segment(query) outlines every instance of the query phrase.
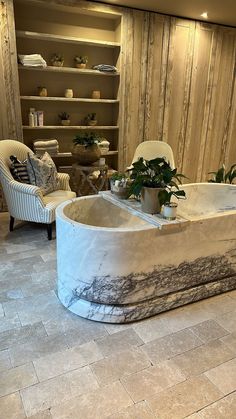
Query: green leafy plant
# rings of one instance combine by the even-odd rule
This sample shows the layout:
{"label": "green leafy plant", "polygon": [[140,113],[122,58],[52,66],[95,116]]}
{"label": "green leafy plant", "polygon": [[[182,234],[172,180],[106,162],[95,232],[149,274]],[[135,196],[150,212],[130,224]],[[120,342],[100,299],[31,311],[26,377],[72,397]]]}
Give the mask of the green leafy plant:
{"label": "green leafy plant", "polygon": [[96,119],[96,113],[89,113],[86,118],[87,121],[95,121]]}
{"label": "green leafy plant", "polygon": [[75,56],[74,59],[75,63],[78,64],[87,64],[88,60],[88,57],[86,56]]}
{"label": "green leafy plant", "polygon": [[65,112],[60,112],[62,113],[58,114],[59,119],[62,120],[69,120],[70,116],[69,114]]}
{"label": "green leafy plant", "polygon": [[113,181],[119,180],[119,181],[123,179],[128,179],[128,174],[126,173],[117,172],[115,173],[109,178]]}
{"label": "green leafy plant", "polygon": [[150,160],[146,160],[141,157],[137,162],[133,163],[132,168],[128,170],[131,172],[130,177],[132,181],[130,188],[129,195],[139,196],[142,188],[145,187],[158,188],[162,188],[163,190],[159,192],[158,197],[161,205],[170,202],[170,200],[173,195],[180,199],[180,197],[184,198],[186,192],[179,190],[178,182],[181,184],[181,179],[186,177],[182,174],[177,172],[177,169],[172,169],[167,161],[163,158],[157,158]]}
{"label": "green leafy plant", "polygon": [[208,181],[208,182],[213,183],[228,183],[232,184],[234,179],[236,178],[236,164],[233,164],[227,172],[224,163],[221,168],[217,169],[219,170],[215,172],[210,172],[207,174],[212,174],[213,176],[213,178],[209,180]]}
{"label": "green leafy plant", "polygon": [[54,53],[51,58],[51,60],[50,58],[51,63],[57,62],[64,63],[64,57],[60,54]]}
{"label": "green leafy plant", "polygon": [[97,134],[92,132],[88,133],[87,132],[85,133],[81,133],[77,134],[75,138],[74,137],[73,142],[75,145],[80,144],[78,145],[83,145],[86,147],[88,147],[99,143],[101,139],[100,138]]}

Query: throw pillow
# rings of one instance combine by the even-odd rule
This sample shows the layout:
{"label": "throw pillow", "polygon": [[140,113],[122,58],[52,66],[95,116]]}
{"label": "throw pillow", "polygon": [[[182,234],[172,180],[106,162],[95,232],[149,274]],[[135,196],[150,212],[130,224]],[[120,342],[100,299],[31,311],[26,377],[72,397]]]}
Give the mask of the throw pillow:
{"label": "throw pillow", "polygon": [[11,163],[10,170],[12,175],[14,179],[18,181],[18,182],[25,183],[29,184],[30,182],[27,170],[27,160],[23,161],[24,162],[19,161],[17,157],[12,155],[10,157]]}
{"label": "throw pillow", "polygon": [[28,153],[27,166],[28,173],[29,175],[30,183],[37,186],[41,188],[43,195],[45,195],[51,192],[59,189],[59,183],[56,166],[50,156],[46,151],[43,156],[39,160],[39,158],[32,154]]}

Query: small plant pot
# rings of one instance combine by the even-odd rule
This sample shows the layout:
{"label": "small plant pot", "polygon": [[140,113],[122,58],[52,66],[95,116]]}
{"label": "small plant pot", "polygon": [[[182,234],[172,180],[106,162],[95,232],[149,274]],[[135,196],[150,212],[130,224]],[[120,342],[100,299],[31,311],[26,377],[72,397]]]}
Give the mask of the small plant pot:
{"label": "small plant pot", "polygon": [[76,68],[85,69],[86,67],[86,63],[77,63],[75,64]]}
{"label": "small plant pot", "polygon": [[143,187],[141,191],[141,208],[143,212],[150,214],[155,214],[160,213],[161,209],[160,203],[158,197],[159,192],[164,189],[160,188]]}
{"label": "small plant pot", "polygon": [[64,63],[63,61],[53,61],[52,64],[52,66],[58,67],[62,67]]}
{"label": "small plant pot", "polygon": [[70,120],[61,120],[61,125],[65,126],[69,126],[70,124]]}
{"label": "small plant pot", "polygon": [[177,212],[177,208],[178,204],[176,203],[171,203],[163,205],[163,208],[162,212],[163,218],[167,219],[168,220],[175,220],[176,218]]}
{"label": "small plant pot", "polygon": [[93,126],[97,125],[97,120],[89,120],[88,123],[89,126]]}
{"label": "small plant pot", "polygon": [[129,187],[125,186],[120,186],[120,181],[118,180],[114,180],[110,179],[110,181],[111,193],[118,197],[118,198],[123,199],[128,199]]}

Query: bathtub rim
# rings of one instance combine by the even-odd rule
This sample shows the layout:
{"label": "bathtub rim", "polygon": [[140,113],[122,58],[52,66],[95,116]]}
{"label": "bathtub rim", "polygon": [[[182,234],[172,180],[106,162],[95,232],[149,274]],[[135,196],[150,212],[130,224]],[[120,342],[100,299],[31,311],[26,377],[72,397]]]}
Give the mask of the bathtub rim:
{"label": "bathtub rim", "polygon": [[[105,200],[103,197],[97,194],[93,194],[95,195],[90,195],[73,198],[65,201],[59,205],[56,209],[56,222],[58,217],[65,222],[75,226],[89,230],[92,230],[104,232],[131,232],[136,232],[146,230],[151,230],[155,229],[159,231],[158,227],[150,223],[146,222],[146,225],[144,224],[140,226],[131,226],[126,228],[118,227],[112,227],[96,226],[82,223],[78,221],[73,220],[64,214],[64,208],[71,203],[75,202],[82,200],[92,199],[97,198]],[[132,215],[128,210],[122,209],[122,211],[126,211],[128,214]],[[133,215],[133,217],[140,218],[136,215]],[[111,203],[112,206],[116,204]],[[144,221],[141,218],[139,219]]]}

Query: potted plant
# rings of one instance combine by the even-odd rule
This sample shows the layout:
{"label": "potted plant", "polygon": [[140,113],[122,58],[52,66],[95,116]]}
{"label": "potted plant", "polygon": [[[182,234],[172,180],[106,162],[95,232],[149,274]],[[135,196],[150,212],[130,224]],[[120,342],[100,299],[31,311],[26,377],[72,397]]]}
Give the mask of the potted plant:
{"label": "potted plant", "polygon": [[168,162],[163,158],[157,158],[150,160],[146,160],[141,157],[137,162],[133,163],[132,168],[128,170],[131,172],[130,177],[132,181],[129,192],[129,195],[141,196],[142,211],[152,214],[160,213],[162,204],[164,204],[163,199],[160,202],[159,197],[160,192],[163,191],[168,187],[170,188],[174,187],[178,188],[176,181],[177,182],[181,183],[181,177],[185,177],[181,174],[177,174],[177,169],[172,169]]}
{"label": "potted plant", "polygon": [[76,56],[74,57],[75,65],[78,68],[85,69],[88,61],[88,57],[86,56]]}
{"label": "potted plant", "polygon": [[69,114],[65,112],[60,112],[62,113],[58,114],[58,116],[61,122],[61,125],[65,126],[69,126],[70,124],[70,116]]}
{"label": "potted plant", "polygon": [[87,125],[92,126],[98,125],[97,124],[96,113],[90,113],[86,116],[85,120]]}
{"label": "potted plant", "polygon": [[61,67],[63,66],[64,62],[64,57],[62,55],[54,53],[51,58],[50,61],[52,65],[52,66]]}
{"label": "potted plant", "polygon": [[95,162],[100,158],[101,152],[99,147],[98,144],[100,140],[100,137],[95,133],[89,132],[91,133],[81,133],[77,134],[75,138],[73,140],[74,145],[72,150],[72,154],[76,159],[79,164],[84,165],[89,165]]}
{"label": "potted plant", "polygon": [[172,186],[167,185],[167,189],[160,191],[159,195],[158,197],[161,205],[163,205],[162,208],[162,214],[164,218],[168,220],[172,220],[176,219],[177,210],[177,206],[178,206],[177,202],[171,202],[171,200],[172,196],[173,196],[178,199],[183,199],[187,196],[186,195],[184,190],[180,190],[177,184],[176,185],[171,187]]}
{"label": "potted plant", "polygon": [[232,184],[234,180],[236,177],[236,164],[233,164],[227,172],[224,163],[221,168],[219,168],[217,172],[210,172],[208,173],[213,175],[213,178],[209,180],[208,181],[208,182],[213,183],[228,183]]}
{"label": "potted plant", "polygon": [[127,173],[122,173],[116,172],[118,173],[115,173],[111,176],[110,181],[111,193],[117,196],[118,198],[123,199],[127,199],[129,195],[130,182],[130,178],[128,177]]}

